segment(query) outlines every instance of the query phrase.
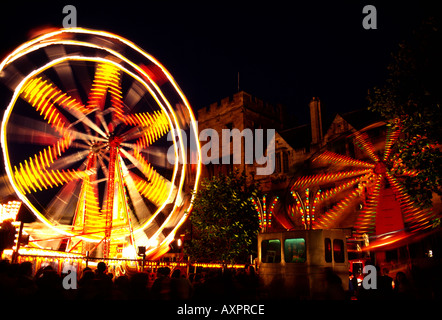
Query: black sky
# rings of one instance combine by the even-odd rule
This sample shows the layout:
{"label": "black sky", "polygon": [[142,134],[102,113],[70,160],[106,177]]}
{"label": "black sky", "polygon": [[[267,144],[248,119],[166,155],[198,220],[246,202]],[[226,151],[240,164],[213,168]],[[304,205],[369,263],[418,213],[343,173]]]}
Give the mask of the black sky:
{"label": "black sky", "polygon": [[[78,13],[78,26],[111,31],[129,39],[156,57],[174,76],[194,108],[198,109],[237,92],[237,74],[240,73],[240,88],[268,102],[285,104],[301,123],[308,121],[307,104],[312,96],[320,96],[330,116],[335,112],[344,112],[365,107],[367,89],[382,84],[385,79],[391,52],[396,50],[399,42],[409,36],[412,30],[428,15],[437,13],[435,5],[420,2],[388,1],[309,1],[305,3],[269,1],[238,2],[216,1],[193,2],[151,1],[88,1],[28,2],[14,1],[4,7],[0,21],[0,53],[2,57],[26,40],[30,30],[43,26],[61,27],[63,18],[62,10],[65,4],[75,5]],[[362,8],[368,4],[376,5],[378,30],[365,30],[362,26],[363,17]]]}
{"label": "black sky", "polygon": [[[437,4],[399,1],[308,1],[304,2],[286,1],[197,1],[132,1],[128,0],[112,1],[16,1],[3,3],[0,19],[0,60],[28,39],[30,31],[44,26],[61,27],[64,16],[61,9],[69,3],[77,8],[78,26],[113,32],[129,39],[154,56],[171,72],[186,95],[195,110],[234,94],[237,90],[237,74],[240,73],[240,88],[268,102],[284,104],[297,119],[299,125],[309,121],[308,102],[314,96],[320,97],[330,118],[335,112],[345,112],[366,107],[367,90],[384,82],[387,75],[387,66],[391,59],[391,52],[396,50],[400,41],[408,37],[424,18],[439,13]],[[362,26],[362,9],[367,3],[377,7],[378,30],[365,30]],[[3,111],[6,106],[0,106]]]}

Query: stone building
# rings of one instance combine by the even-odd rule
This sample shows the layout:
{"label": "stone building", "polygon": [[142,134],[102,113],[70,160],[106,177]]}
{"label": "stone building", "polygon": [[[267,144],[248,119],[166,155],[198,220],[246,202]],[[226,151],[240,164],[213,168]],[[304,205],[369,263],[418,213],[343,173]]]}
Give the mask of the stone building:
{"label": "stone building", "polygon": [[[245,148],[247,143],[254,146],[257,130],[262,129],[260,132],[265,133],[267,129],[274,129],[280,131],[289,126],[290,122],[284,109],[281,105],[275,106],[265,103],[261,100],[256,98],[245,92],[241,91],[236,94],[231,98],[229,97],[222,99],[220,103],[213,103],[208,107],[198,110],[198,126],[201,141],[201,133],[206,129],[211,129],[217,132],[220,144],[218,148],[212,148],[206,155],[211,158],[210,163],[206,165],[203,176],[212,176],[221,173],[226,173],[234,169],[245,171],[248,176],[252,177],[256,175],[256,171],[257,163],[250,164],[245,162]],[[234,141],[233,137],[228,138],[224,143],[223,138],[223,130],[231,132],[236,128],[242,136],[240,141]],[[239,142],[241,145],[240,153],[241,153],[240,161],[234,161],[234,144]],[[207,142],[216,143],[213,136]],[[223,147],[228,148],[228,152],[222,152]],[[245,141],[250,136],[250,132],[253,139]],[[267,138],[263,136],[263,141]],[[201,142],[203,146],[205,142]]]}
{"label": "stone building", "polygon": [[[313,97],[306,107],[310,110],[310,123],[295,126],[293,120],[282,106],[273,106],[242,91],[200,110],[198,114],[199,130],[213,129],[221,136],[222,130],[238,128],[240,132],[246,129],[275,129],[275,160],[274,173],[267,175],[257,175],[257,170],[261,165],[255,162],[248,164],[243,162],[238,164],[209,163],[203,169],[202,177],[210,177],[222,172],[226,173],[236,168],[245,171],[249,179],[259,181],[260,190],[266,194],[266,200],[262,199],[263,203],[267,203],[267,214],[271,213],[272,198],[279,197],[270,227],[260,229],[264,232],[303,229],[308,229],[308,216],[300,215],[298,211],[293,210],[294,195],[290,191],[295,181],[301,176],[345,172],[351,165],[345,162],[312,163],[313,159],[326,151],[373,163],[373,155],[383,159],[387,135],[387,126],[377,114],[364,109],[334,114],[330,120],[326,118],[319,98]],[[296,189],[298,199],[302,197],[305,205],[307,196],[313,199],[319,188],[326,192],[334,189],[332,196],[323,201],[317,209],[315,221],[320,220],[322,214],[335,213],[334,208],[343,208],[333,221],[333,228],[355,228],[361,220],[366,219],[366,213],[373,214],[370,210],[364,213],[365,208],[372,209],[366,200],[376,191],[364,182],[356,188],[344,188],[340,191],[341,183],[331,179],[322,184],[311,187],[309,192],[304,185]],[[382,182],[382,191],[374,220],[368,224],[376,229],[369,231],[374,234],[381,235],[403,230],[407,223],[404,217],[403,205],[398,202],[398,196],[389,184]],[[376,255],[377,262],[401,260],[402,252],[406,251],[410,257],[409,247],[401,247],[404,243],[400,241],[380,250]],[[434,241],[431,237],[421,243],[412,244],[422,258],[429,243]],[[230,140],[227,157],[232,159],[233,144],[241,143],[241,160],[245,151],[244,143]],[[440,212],[441,205],[440,197],[435,195],[433,212]],[[370,148],[363,148],[364,141],[368,141]],[[360,196],[347,197],[356,191]],[[376,165],[382,170],[383,160]],[[417,223],[423,223],[420,215]],[[367,150],[371,150],[372,154],[368,155]],[[321,229],[327,227],[320,224]],[[313,202],[310,208],[315,208]]]}
{"label": "stone building", "polygon": [[[206,154],[211,160],[203,168],[202,177],[209,177],[234,170],[245,171],[249,179],[259,182],[261,190],[266,193],[273,191],[287,189],[292,178],[305,172],[308,161],[315,153],[325,149],[354,157],[356,152],[351,138],[345,139],[345,133],[349,134],[364,127],[375,120],[374,114],[365,110],[356,111],[341,115],[337,113],[331,122],[326,125],[320,99],[313,97],[308,106],[310,113],[310,123],[294,126],[294,119],[282,105],[271,105],[241,90],[232,97],[227,97],[198,111],[198,128],[200,133],[207,129],[215,130],[221,144],[223,144],[223,130],[230,132],[235,128],[242,134],[249,128],[253,134],[253,147],[257,143],[262,143],[266,146],[267,139],[265,134],[262,139],[257,141],[257,129],[263,129],[264,134],[267,129],[275,129],[275,139],[274,172],[269,175],[257,175],[257,169],[264,166],[256,162],[257,158],[253,156],[253,163],[246,163],[245,158],[247,140],[244,133],[238,141],[230,137],[226,140],[228,152],[222,153],[222,145],[217,148],[213,148],[207,153],[203,152],[203,159]],[[241,150],[240,163],[233,163],[234,145]],[[213,137],[201,142],[204,150],[204,145],[210,142]],[[264,155],[269,156],[265,151]]]}

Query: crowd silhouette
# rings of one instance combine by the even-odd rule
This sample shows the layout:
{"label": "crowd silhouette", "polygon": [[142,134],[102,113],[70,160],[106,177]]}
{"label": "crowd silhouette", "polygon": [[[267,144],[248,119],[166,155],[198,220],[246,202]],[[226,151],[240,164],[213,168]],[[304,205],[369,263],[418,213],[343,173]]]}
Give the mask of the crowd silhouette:
{"label": "crowd silhouette", "polygon": [[[33,264],[27,261],[19,264],[12,264],[7,260],[0,260],[0,299],[72,300],[150,300],[154,301],[221,300],[227,300],[250,301],[263,299],[260,290],[258,277],[252,264],[243,268],[231,269],[201,269],[187,276],[179,269],[172,270],[168,267],[161,267],[143,272],[134,272],[114,277],[104,262],[99,262],[94,270],[86,267],[76,277],[74,282],[69,290],[63,286],[64,280],[70,273],[59,273],[49,265],[41,268],[33,274]],[[387,300],[432,299],[440,299],[442,295],[439,275],[430,282],[421,270],[415,268],[413,272],[413,281],[403,272],[396,272],[394,279],[390,277],[386,268],[381,272],[378,267],[377,272],[378,276],[376,290],[366,290],[357,284],[356,278],[352,277],[349,288],[343,288],[341,280],[336,274],[329,270],[326,274],[324,286],[325,290],[324,296],[319,299],[330,299]]]}
{"label": "crowd silhouette", "polygon": [[63,288],[63,280],[69,273],[58,273],[50,266],[42,267],[33,274],[33,266],[31,262],[23,262],[19,264],[12,264],[3,259],[0,263],[0,298],[7,299],[65,300],[157,300],[165,301],[169,300],[182,301],[189,300],[246,299],[250,300],[258,298],[257,294],[258,280],[252,265],[234,270],[228,269],[204,269],[195,273],[191,273],[188,277],[179,269],[172,270],[168,267],[162,267],[144,272],[133,272],[129,275],[122,275],[115,277],[111,272],[107,272],[107,265],[103,262],[99,262],[94,270],[87,267],[83,269],[72,289]]}

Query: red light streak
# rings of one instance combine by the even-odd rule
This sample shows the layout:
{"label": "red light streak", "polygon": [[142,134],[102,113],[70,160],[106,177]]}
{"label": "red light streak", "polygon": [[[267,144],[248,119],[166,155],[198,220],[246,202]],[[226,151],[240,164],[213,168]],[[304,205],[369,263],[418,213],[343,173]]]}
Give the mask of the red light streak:
{"label": "red light streak", "polygon": [[374,168],[375,165],[364,161],[354,159],[350,157],[334,153],[329,151],[326,151],[320,155],[313,160],[313,162],[318,161],[323,161],[327,163],[337,163],[343,165],[358,167],[369,168]]}
{"label": "red light streak", "polygon": [[310,176],[305,176],[298,179],[292,186],[292,190],[299,187],[312,186],[333,182],[352,177],[366,174],[372,171],[369,169],[364,170],[360,170],[344,171],[333,173],[321,174]]}

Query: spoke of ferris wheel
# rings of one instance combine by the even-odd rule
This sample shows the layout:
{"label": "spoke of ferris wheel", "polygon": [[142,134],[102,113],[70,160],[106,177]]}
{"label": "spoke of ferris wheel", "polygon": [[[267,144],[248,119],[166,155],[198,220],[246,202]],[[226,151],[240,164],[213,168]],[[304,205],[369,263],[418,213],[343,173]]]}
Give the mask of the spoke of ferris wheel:
{"label": "spoke of ferris wheel", "polygon": [[361,134],[360,132],[356,132],[354,135],[356,142],[356,144],[361,150],[365,151],[368,156],[375,162],[379,162],[380,160],[378,156],[376,155],[374,145],[368,140],[368,136],[365,132]]}
{"label": "spoke of ferris wheel", "polygon": [[[75,208],[75,203],[79,200],[77,200],[79,188],[82,182],[81,180],[73,180],[66,183],[58,192],[52,199],[46,209],[46,218],[51,221],[64,224],[68,224],[72,218],[67,216],[71,213],[73,213],[74,209],[71,210],[71,207]],[[69,221],[61,221],[66,218]]]}
{"label": "spoke of ferris wheel", "polygon": [[70,140],[68,135],[66,140],[66,138],[59,139],[56,144],[50,145],[39,152],[21,162],[14,165],[14,175],[17,182],[21,187],[22,191],[30,193],[32,189],[35,193],[37,189],[42,190],[42,186],[45,190],[48,186],[52,187],[70,175],[75,175],[74,171],[66,172],[60,172],[57,170],[47,170],[69,147]]}
{"label": "spoke of ferris wheel", "polygon": [[98,161],[102,170],[106,177],[108,177],[108,171],[107,167],[104,162],[103,160],[103,156],[101,155],[99,156],[98,157]]}
{"label": "spoke of ferris wheel", "polygon": [[122,112],[121,107],[122,107],[121,96],[121,70],[115,66],[111,64],[107,63],[97,63],[95,70],[94,78],[88,97],[88,107],[98,108],[104,111],[106,96],[110,95],[112,107],[120,110],[115,114],[119,114]]}
{"label": "spoke of ferris wheel", "polygon": [[28,143],[34,145],[42,145],[46,146],[50,144],[55,144],[59,137],[55,134],[50,133],[46,131],[37,130],[29,127],[21,127],[16,125],[8,125],[9,131],[15,133],[11,135],[10,140],[15,142],[24,143]]}
{"label": "spoke of ferris wheel", "polygon": [[42,170],[38,170],[32,161],[28,163],[25,159],[24,165],[20,164],[20,168],[15,167],[14,177],[15,177],[17,187],[21,190],[23,194],[36,192],[61,186],[70,181],[78,179],[82,179],[87,176],[87,172],[75,170]]}
{"label": "spoke of ferris wheel", "polygon": [[128,106],[136,106],[141,99],[142,99],[146,92],[146,89],[136,81],[133,81],[130,87],[126,92],[126,94],[123,100],[125,105]]}
{"label": "spoke of ferris wheel", "polygon": [[85,114],[74,110],[73,108],[70,113],[75,117],[78,119],[69,126],[72,127],[81,122],[99,134],[104,138],[108,137],[107,136],[92,120],[88,118],[89,115],[95,112],[99,111],[100,110],[96,108]]}
{"label": "spoke of ferris wheel", "polygon": [[74,148],[81,149],[90,150],[92,144],[86,144],[80,143],[76,141],[75,141],[71,143],[71,147]]}
{"label": "spoke of ferris wheel", "polygon": [[[81,101],[77,88],[76,81],[75,81],[71,65],[69,62],[65,61],[65,62],[54,65],[53,68],[57,74],[63,86],[65,92],[79,101]],[[64,46],[45,46],[44,50],[49,59],[53,60],[58,58],[65,57],[67,54]]]}
{"label": "spoke of ferris wheel", "polygon": [[148,148],[144,148],[139,151],[142,155],[147,155],[149,163],[158,167],[164,168],[171,169],[173,168],[174,164],[169,162],[167,158],[167,148],[163,147],[153,146],[149,146]]}
{"label": "spoke of ferris wheel", "polygon": [[125,181],[128,191],[131,200],[135,210],[137,216],[139,221],[150,218],[152,215],[152,213],[145,203],[142,196],[137,189],[134,181],[130,175],[128,167],[122,162],[123,177]]}
{"label": "spoke of ferris wheel", "polygon": [[132,164],[142,172],[144,172],[146,168],[144,168],[143,164],[138,161],[134,156],[125,150],[123,149],[121,149],[122,154],[128,159],[129,159]]}
{"label": "spoke of ferris wheel", "polygon": [[380,199],[382,186],[382,179],[384,179],[382,175],[378,175],[374,183],[372,188],[372,192],[367,194],[366,203],[363,209],[359,213],[354,226],[356,233],[361,235],[364,233],[373,233],[375,230],[375,219],[376,217],[378,204]]}
{"label": "spoke of ferris wheel", "polygon": [[102,113],[100,112],[97,113],[97,118],[98,118],[102,126],[105,130],[106,132],[106,136],[109,136],[108,124],[106,122]]}
{"label": "spoke of ferris wheel", "polygon": [[[39,144],[46,145],[55,143],[59,138],[60,134],[53,129],[50,124],[45,121],[37,120],[37,119],[19,115],[15,115],[16,122],[11,122],[8,126],[9,130],[15,134],[11,135],[11,140],[18,142],[24,142],[34,144]],[[47,140],[51,140],[50,144]]]}
{"label": "spoke of ferris wheel", "polygon": [[166,158],[167,151],[168,148],[164,147],[154,146],[150,146],[143,148],[139,148],[139,147],[136,143],[122,142],[120,145],[127,148],[128,149],[132,150],[137,149],[138,152],[145,154],[149,156],[150,155],[154,156],[158,158]]}
{"label": "spoke of ferris wheel", "polygon": [[52,171],[53,170],[65,168],[70,168],[71,165],[81,160],[85,159],[90,152],[88,149],[86,150],[79,151],[73,154],[61,157],[55,160],[51,166]]}
{"label": "spoke of ferris wheel", "polygon": [[[160,175],[149,165],[151,164],[147,164],[150,168],[146,168],[146,164],[141,162],[135,157],[124,149],[121,149],[122,154],[124,154],[131,162],[133,164],[144,174],[146,174],[146,169],[150,170],[148,171],[156,175]],[[160,174],[161,178],[170,183],[170,181],[162,176]],[[151,178],[147,176],[146,176],[149,180]]]}
{"label": "spoke of ferris wheel", "polygon": [[129,141],[135,139],[142,135],[144,132],[143,128],[137,126],[127,131],[120,136],[127,141]]}
{"label": "spoke of ferris wheel", "polygon": [[43,119],[55,129],[58,133],[62,135],[66,132],[66,128],[70,126],[70,122],[55,106],[56,102],[52,100],[55,96],[55,100],[60,100],[63,96],[60,91],[52,86],[50,81],[41,79],[43,78],[38,78],[32,79],[25,84],[20,91],[20,97],[24,100],[38,112]]}
{"label": "spoke of ferris wheel", "polygon": [[[62,91],[49,79],[42,77],[31,79],[22,90],[22,98],[27,101],[41,114],[48,123],[48,124],[55,125],[55,129],[62,134],[67,130],[72,130],[73,126],[81,122],[86,126],[86,131],[88,132],[87,126],[88,127],[96,132],[106,138],[106,134],[91,120],[87,116],[96,111],[96,109],[92,109],[83,105],[77,100]],[[69,113],[78,120],[73,123],[71,123],[63,116],[55,105]]]}
{"label": "spoke of ferris wheel", "polygon": [[397,193],[397,198],[401,204],[401,208],[403,213],[404,220],[409,226],[411,230],[415,228],[431,221],[433,214],[433,207],[425,208],[420,204],[412,199],[406,190],[402,183],[400,183],[398,179],[387,170],[386,175],[387,179],[392,187]]}
{"label": "spoke of ferris wheel", "polygon": [[108,140],[104,138],[99,137],[94,135],[88,134],[81,132],[77,131],[73,131],[73,136],[74,138],[79,140],[91,142],[89,141],[97,142],[95,141],[107,142]]}
{"label": "spoke of ferris wheel", "polygon": [[107,154],[103,152],[104,153],[100,152],[100,157],[107,161],[108,164],[110,160],[110,159],[108,155]]}
{"label": "spoke of ferris wheel", "polygon": [[158,139],[165,135],[170,130],[170,126],[168,118],[166,114],[163,110],[158,110],[148,113],[138,113],[127,115],[124,120],[126,124],[132,125],[140,129],[137,130],[130,130],[125,136],[126,141],[135,139],[139,139],[136,143],[139,149],[140,148],[151,145]]}
{"label": "spoke of ferris wheel", "polygon": [[159,174],[157,172],[151,165],[147,163],[143,163],[136,158],[125,150],[121,149],[122,154],[141,171],[146,179],[143,179],[133,174],[133,177],[136,178],[135,184],[139,192],[144,196],[150,201],[156,205],[160,204],[167,200],[172,190],[170,188],[176,189],[175,188],[170,181]]}

